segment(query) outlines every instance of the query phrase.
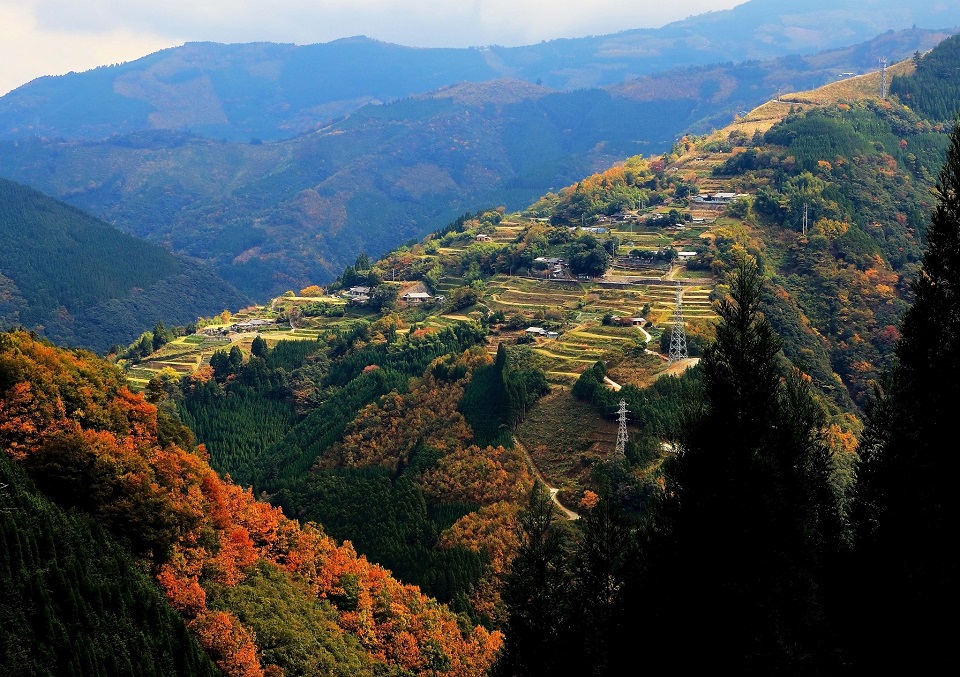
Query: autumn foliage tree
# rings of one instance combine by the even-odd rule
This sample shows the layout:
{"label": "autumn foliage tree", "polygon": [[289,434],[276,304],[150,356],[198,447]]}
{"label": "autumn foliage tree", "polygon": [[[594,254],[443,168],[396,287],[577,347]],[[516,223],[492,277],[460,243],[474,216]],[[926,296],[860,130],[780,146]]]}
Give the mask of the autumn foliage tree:
{"label": "autumn foliage tree", "polygon": [[266,663],[254,632],[229,608],[209,608],[209,591],[219,586],[231,588],[248,579],[260,561],[275,565],[287,574],[285,595],[310,596],[335,608],[336,624],[327,629],[338,643],[346,632],[358,639],[370,671],[377,662],[416,674],[428,674],[438,665],[448,666],[447,675],[482,675],[499,649],[501,636],[479,627],[463,631],[454,615],[414,587],[400,584],[385,570],[356,555],[349,543],[338,545],[315,525],[301,525],[283,516],[280,509],[257,501],[250,492],[220,478],[207,464],[205,449],[194,445],[190,433],[169,420],[157,421],[168,416],[126,388],[121,372],[90,354],[57,349],[21,332],[0,335],[0,447],[61,504],[91,514],[142,558],[169,599],[226,675],[273,675],[284,666]]}

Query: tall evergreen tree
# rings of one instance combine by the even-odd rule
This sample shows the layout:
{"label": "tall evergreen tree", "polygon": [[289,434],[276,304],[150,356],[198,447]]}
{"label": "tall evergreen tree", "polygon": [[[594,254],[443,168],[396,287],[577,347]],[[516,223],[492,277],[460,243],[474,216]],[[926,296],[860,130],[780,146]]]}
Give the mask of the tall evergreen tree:
{"label": "tall evergreen tree", "polygon": [[541,677],[569,674],[571,644],[567,621],[569,617],[568,605],[571,586],[567,537],[559,522],[558,514],[545,487],[538,481],[531,492],[527,508],[520,514],[519,547],[503,592],[503,598],[508,610],[505,647],[494,672],[500,677]]}
{"label": "tall evergreen tree", "polygon": [[720,317],[716,338],[703,357],[704,404],[688,416],[678,444],[678,456],[666,466],[666,488],[645,546],[647,567],[641,590],[657,621],[650,623],[665,651],[659,653],[661,671],[675,673],[813,671],[829,662],[822,585],[826,566],[838,546],[840,529],[838,502],[830,488],[830,454],[822,435],[824,416],[809,387],[809,379],[795,370],[785,377],[779,361],[780,342],[759,309],[764,281],[754,261],[743,259],[733,277],[730,296],[717,306]]}
{"label": "tall evergreen tree", "polygon": [[253,340],[251,347],[251,355],[262,358],[266,358],[269,352],[268,343],[258,334]]}
{"label": "tall evergreen tree", "polygon": [[637,635],[637,629],[626,622],[637,617],[636,610],[627,607],[624,595],[627,581],[632,577],[635,563],[634,541],[631,526],[607,490],[604,496],[596,505],[584,507],[581,517],[582,536],[578,544],[574,567],[572,612],[570,622],[574,636],[570,639],[582,645],[571,665],[576,670],[569,674],[602,676],[621,674],[635,649],[631,640]]}
{"label": "tall evergreen tree", "polygon": [[159,350],[159,348],[168,343],[173,339],[173,334],[165,325],[161,320],[156,323],[152,333],[152,346],[154,351]]}
{"label": "tall evergreen tree", "polygon": [[855,627],[859,628],[854,656],[857,671],[889,674],[907,672],[937,674],[956,668],[952,624],[941,623],[942,613],[951,613],[957,598],[958,559],[952,554],[958,523],[956,416],[960,402],[960,122],[958,118],[936,188],[937,202],[926,235],[928,245],[918,277],[911,285],[916,299],[904,316],[896,352],[897,363],[884,390],[878,390],[859,449],[858,485],[852,513],[855,519],[858,596],[849,605],[856,610]]}

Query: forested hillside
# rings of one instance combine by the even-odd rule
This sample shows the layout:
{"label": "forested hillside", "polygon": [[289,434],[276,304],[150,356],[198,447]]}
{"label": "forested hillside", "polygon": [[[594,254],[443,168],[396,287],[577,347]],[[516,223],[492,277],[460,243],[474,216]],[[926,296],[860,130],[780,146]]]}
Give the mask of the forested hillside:
{"label": "forested hillside", "polygon": [[[501,613],[489,579],[503,571],[505,553],[488,552],[485,541],[498,538],[508,549],[517,500],[531,487],[530,474],[507,431],[548,387],[540,371],[508,367],[504,349],[493,362],[480,345],[486,333],[477,325],[457,324],[447,329],[410,329],[394,315],[378,321],[323,335],[320,341],[281,342],[272,348],[259,348],[246,364],[231,367],[215,358],[212,373],[197,374],[171,393],[186,423],[209,445],[213,467],[269,495],[289,515],[322,523],[333,537],[349,539],[362,553],[455,608],[489,624]],[[457,535],[464,524],[475,524],[490,532],[486,537]]]}
{"label": "forested hillside", "polygon": [[39,331],[59,343],[82,346],[104,352],[114,344],[124,344],[159,320],[182,325],[201,316],[243,303],[244,297],[209,270],[176,256],[158,246],[134,238],[89,215],[26,187],[0,178],[0,317],[0,328],[22,326]]}
{"label": "forested hillside", "polygon": [[[127,547],[130,556],[154,579],[201,645],[226,675],[298,674],[428,674],[439,668],[457,675],[482,675],[498,649],[501,636],[464,622],[413,587],[400,584],[383,569],[356,555],[350,543],[336,544],[317,524],[298,524],[212,471],[187,428],[125,387],[120,371],[90,354],[57,349],[18,331],[0,335],[0,443],[7,457],[19,464],[41,491],[62,507],[93,519]],[[82,600],[58,600],[52,608],[41,592],[30,588],[37,607],[27,612],[40,641],[57,641],[71,630],[58,620],[59,604],[96,605],[84,588]],[[140,594],[126,605],[135,614],[165,615]],[[27,653],[40,669],[55,669],[56,660],[71,660],[60,652],[51,655]],[[25,628],[4,642],[5,650],[17,652],[30,637]],[[72,581],[76,567],[65,544],[57,548]],[[133,633],[127,645],[115,647],[115,660],[124,661],[124,646],[135,649],[138,635]],[[23,479],[4,471],[16,481],[15,497],[29,490]],[[21,586],[40,584],[11,569]],[[90,661],[112,660],[109,653],[91,651]],[[27,531],[14,552],[31,547]],[[167,640],[159,635],[154,651],[164,652]],[[40,550],[23,562],[48,558]],[[77,530],[83,528],[87,517],[76,517]],[[124,594],[122,589],[101,594]],[[49,551],[49,539],[40,546]]]}
{"label": "forested hillside", "polygon": [[0,456],[0,587],[0,673],[39,675],[137,674],[161,677],[172,674],[213,676],[220,674],[194,637],[189,634],[182,618],[170,608],[158,587],[140,569],[125,547],[88,516],[64,511],[40,492],[5,453]]}
{"label": "forested hillside", "polygon": [[[361,253],[328,284],[295,285],[267,303],[219,313],[172,331],[160,323],[106,362],[84,352],[56,348],[22,330],[0,334],[0,526],[7,546],[0,570],[33,606],[11,612],[16,626],[0,647],[41,672],[133,665],[146,654],[190,674],[217,668],[229,675],[620,675],[626,664],[654,674],[950,674],[952,626],[942,622],[943,601],[956,599],[957,564],[949,545],[958,520],[950,420],[959,402],[960,132],[956,115],[938,113],[945,91],[935,76],[956,64],[954,41],[944,46],[897,67],[897,87],[912,104],[879,95],[878,76],[817,92],[789,93],[710,135],[682,137],[665,155],[635,156],[540,198],[520,214],[497,208],[470,213],[375,260]],[[480,87],[467,85],[377,108],[361,123],[395,131],[404,110],[439,106],[456,118]],[[78,613],[103,631],[138,623],[159,629],[109,647],[70,620]],[[35,505],[36,517],[23,532],[9,518],[22,505]],[[102,535],[105,545],[81,568],[84,545]],[[171,150],[207,142],[166,135]],[[117,571],[115,588],[90,572]]]}
{"label": "forested hillside", "polygon": [[951,122],[956,112],[957,102],[960,97],[960,84],[955,76],[957,64],[960,60],[960,38],[955,36],[943,41],[936,50],[924,56],[916,55],[915,60],[917,69],[914,76],[894,78],[890,86],[891,93],[897,96],[901,101],[929,119],[944,122]]}

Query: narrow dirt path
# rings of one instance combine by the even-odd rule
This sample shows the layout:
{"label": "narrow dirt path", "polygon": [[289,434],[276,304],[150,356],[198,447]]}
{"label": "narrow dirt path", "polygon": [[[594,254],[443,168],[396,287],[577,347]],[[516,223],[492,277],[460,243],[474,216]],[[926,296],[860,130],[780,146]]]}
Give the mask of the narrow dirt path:
{"label": "narrow dirt path", "polygon": [[548,490],[551,500],[568,520],[579,520],[580,516],[560,503],[557,496],[559,489],[551,487],[546,481],[534,463],[532,458],[529,452],[519,439],[514,436],[514,442],[517,447],[522,453],[531,471],[534,475]]}

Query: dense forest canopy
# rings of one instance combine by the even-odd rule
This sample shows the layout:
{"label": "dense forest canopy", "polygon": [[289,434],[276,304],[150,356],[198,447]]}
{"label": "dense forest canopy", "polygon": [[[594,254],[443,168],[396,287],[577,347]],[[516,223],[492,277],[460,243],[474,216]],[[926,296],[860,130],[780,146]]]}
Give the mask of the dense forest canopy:
{"label": "dense forest canopy", "polygon": [[[140,562],[220,669],[231,675],[279,674],[277,667],[295,674],[398,674],[402,671],[427,672],[440,660],[451,674],[480,675],[495,655],[501,636],[466,623],[413,587],[400,584],[383,569],[358,557],[349,543],[338,545],[315,524],[300,525],[230,482],[222,479],[207,465],[205,449],[195,446],[192,433],[164,411],[127,390],[120,371],[90,354],[57,349],[20,331],[0,335],[0,441],[8,458],[19,463],[39,488],[63,507],[94,518]],[[44,615],[38,637],[56,637],[57,624]],[[42,666],[70,660],[60,644],[54,656],[37,658]],[[158,638],[155,651],[162,651],[176,636],[176,623],[171,624],[170,638]],[[286,599],[268,615],[261,611],[265,599]],[[44,587],[31,589],[30,603],[44,604]],[[26,477],[14,474],[18,493],[29,490]],[[4,643],[4,651],[17,651],[18,644]],[[89,660],[111,660],[102,651]],[[5,653],[4,665],[14,658]]]}

